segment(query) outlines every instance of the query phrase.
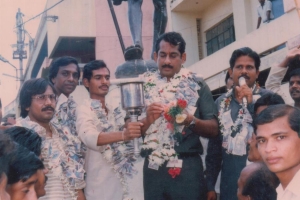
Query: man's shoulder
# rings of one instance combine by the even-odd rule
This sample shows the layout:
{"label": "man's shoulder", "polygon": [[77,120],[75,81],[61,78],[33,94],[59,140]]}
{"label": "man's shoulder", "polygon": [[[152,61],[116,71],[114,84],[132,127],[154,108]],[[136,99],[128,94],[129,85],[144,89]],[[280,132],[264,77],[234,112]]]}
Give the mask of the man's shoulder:
{"label": "man's shoulder", "polygon": [[220,103],[220,101],[224,99],[226,95],[226,93],[223,94],[217,98],[215,102],[218,104]]}

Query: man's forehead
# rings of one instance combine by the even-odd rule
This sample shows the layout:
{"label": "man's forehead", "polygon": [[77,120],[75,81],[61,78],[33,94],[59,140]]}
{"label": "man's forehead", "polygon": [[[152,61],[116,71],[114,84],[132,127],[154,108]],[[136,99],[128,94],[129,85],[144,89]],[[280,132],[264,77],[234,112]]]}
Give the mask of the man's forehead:
{"label": "man's forehead", "polygon": [[61,66],[59,67],[59,71],[64,71],[73,72],[77,72],[77,67],[74,63],[70,63],[70,64],[65,66]]}
{"label": "man's forehead", "polygon": [[96,70],[92,70],[92,75],[95,76],[109,76],[110,74],[107,68],[100,68]]}
{"label": "man's forehead", "polygon": [[295,75],[290,77],[290,81],[300,81],[300,75]]}

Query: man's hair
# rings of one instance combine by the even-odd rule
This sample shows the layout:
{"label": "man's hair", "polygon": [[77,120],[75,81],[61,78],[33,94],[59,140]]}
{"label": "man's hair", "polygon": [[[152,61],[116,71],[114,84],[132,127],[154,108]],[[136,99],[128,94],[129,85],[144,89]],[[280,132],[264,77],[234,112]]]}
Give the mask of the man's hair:
{"label": "man's hair", "polygon": [[254,51],[248,47],[244,47],[233,51],[232,55],[230,59],[230,67],[232,70],[234,66],[237,59],[242,56],[247,56],[253,59],[255,63],[255,67],[258,72],[260,66],[260,62],[261,63],[259,55]]}
{"label": "man's hair", "polygon": [[11,152],[15,149],[15,145],[13,141],[6,135],[1,131],[0,132],[0,181],[3,173],[7,174],[8,166],[9,162],[11,155],[10,157]]}
{"label": "man's hair", "polygon": [[52,79],[56,77],[58,73],[60,67],[64,67],[70,64],[75,64],[77,68],[78,76],[80,76],[80,69],[78,63],[78,62],[74,57],[68,56],[63,56],[58,58],[53,61],[49,69],[49,73],[48,77],[50,82],[53,84]]}
{"label": "man's hair", "polygon": [[260,125],[266,124],[270,123],[279,118],[286,116],[288,117],[288,122],[292,130],[298,133],[299,138],[300,136],[299,132],[300,128],[300,111],[298,108],[288,105],[282,104],[278,104],[280,105],[273,105],[269,106],[260,113],[254,120],[254,130],[256,134],[257,126]]}
{"label": "man's hair", "polygon": [[231,79],[229,72],[227,70],[225,78],[225,86],[227,83],[228,79]]}
{"label": "man's hair", "polygon": [[[83,80],[84,78],[87,79],[89,82],[92,77],[94,69],[95,70],[97,70],[102,68],[106,68],[109,72],[110,74],[110,71],[107,66],[105,62],[102,60],[96,60],[92,61],[86,64],[83,69]],[[85,89],[89,90],[88,88]]]}
{"label": "man's hair", "polygon": [[32,96],[39,94],[43,94],[46,90],[49,85],[53,90],[53,91],[56,95],[56,91],[54,87],[51,83],[46,80],[42,78],[38,78],[36,79],[32,79],[25,81],[20,91],[19,103],[21,110],[21,114],[20,112],[21,117],[25,118],[28,114],[28,110],[27,112],[26,108],[30,107],[32,99]]}
{"label": "man's hair", "polygon": [[258,108],[261,106],[267,106],[281,104],[285,104],[285,103],[282,97],[279,95],[275,93],[268,93],[262,96],[255,102],[254,107],[254,113],[256,113]]}
{"label": "man's hair", "polygon": [[242,193],[242,195],[247,196],[249,195],[253,200],[273,200],[277,198],[276,188],[279,184],[279,180],[275,174],[269,171],[267,167],[262,163],[260,163],[260,165],[258,169],[254,171],[246,181]]}
{"label": "man's hair", "polygon": [[292,70],[289,74],[289,79],[294,76],[300,76],[300,69],[299,68],[297,69]]}
{"label": "man's hair", "polygon": [[180,33],[174,32],[169,32],[161,35],[157,40],[155,45],[155,49],[156,53],[158,53],[160,49],[160,43],[162,40],[169,43],[174,46],[178,46],[178,49],[181,55],[185,52],[185,48],[186,44],[184,39],[183,38]]}
{"label": "man's hair", "polygon": [[26,148],[20,145],[16,144],[16,150],[11,153],[11,157],[9,163],[9,167],[7,175],[8,179],[8,184],[12,184],[16,183],[20,181],[24,182],[37,172],[37,170],[42,169],[44,169],[44,166],[41,160],[32,152]]}
{"label": "man's hair", "polygon": [[33,152],[38,156],[42,155],[41,154],[42,139],[41,138],[36,132],[30,129],[23,127],[14,126],[14,127],[7,129],[3,132],[8,135],[9,135],[12,140],[22,146]]}

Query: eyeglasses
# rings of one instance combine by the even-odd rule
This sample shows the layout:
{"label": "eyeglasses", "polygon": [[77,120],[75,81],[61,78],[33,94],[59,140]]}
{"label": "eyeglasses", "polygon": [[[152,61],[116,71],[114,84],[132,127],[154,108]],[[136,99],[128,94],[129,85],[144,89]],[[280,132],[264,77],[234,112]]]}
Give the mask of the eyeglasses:
{"label": "eyeglasses", "polygon": [[34,97],[32,97],[32,99],[36,99],[39,103],[45,103],[48,98],[50,99],[51,103],[52,103],[56,102],[57,98],[55,94],[44,95],[44,94],[42,95],[37,95]]}

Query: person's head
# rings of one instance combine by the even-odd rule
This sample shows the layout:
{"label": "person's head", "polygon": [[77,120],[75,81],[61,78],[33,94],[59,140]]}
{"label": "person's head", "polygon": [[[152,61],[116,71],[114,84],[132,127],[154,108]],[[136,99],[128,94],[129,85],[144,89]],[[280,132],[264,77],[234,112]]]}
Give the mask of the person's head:
{"label": "person's head", "polygon": [[233,80],[230,76],[228,71],[226,72],[225,83],[227,91],[231,89],[233,85]]}
{"label": "person's head", "polygon": [[233,79],[234,85],[239,85],[239,79],[242,75],[245,79],[246,83],[249,87],[253,87],[254,86],[259,74],[260,59],[258,54],[254,51],[248,47],[244,47],[234,51],[230,59],[230,66],[229,73],[231,78]]}
{"label": "person's head", "polygon": [[262,96],[255,102],[254,107],[254,113],[257,115],[263,110],[267,107],[271,105],[285,104],[285,103],[282,97],[279,95],[275,93],[268,93]]}
{"label": "person's head", "polygon": [[10,195],[6,192],[7,180],[8,167],[11,153],[14,149],[15,148],[15,144],[13,142],[8,136],[3,134],[1,130],[0,132],[0,199],[3,200],[10,200]]}
{"label": "person's head", "polygon": [[[255,103],[254,106],[254,111],[255,115],[257,115],[266,108],[271,105],[285,104],[284,103],[284,99],[283,101],[282,97],[277,94],[273,93],[267,93],[259,98]],[[256,138],[255,134],[252,134],[252,137],[247,141],[248,145],[248,160],[252,162],[262,161],[262,159],[258,151],[257,146]]]}
{"label": "person's head", "polygon": [[15,126],[5,130],[4,133],[8,135],[12,140],[20,145],[25,147],[29,150],[35,153],[37,157],[41,156],[41,150],[42,140],[40,136],[34,131],[30,129],[23,127]]}
{"label": "person's head", "polygon": [[84,66],[83,71],[83,83],[86,88],[89,92],[92,99],[98,99],[98,97],[102,97],[106,96],[109,91],[110,81],[110,71],[107,66],[103,60],[96,60],[88,63]]}
{"label": "person's head", "polygon": [[49,80],[55,87],[59,96],[62,92],[67,98],[75,89],[78,84],[79,79],[80,75],[80,69],[78,63],[78,62],[75,58],[68,56],[63,56],[65,57],[56,58],[58,59],[54,60],[50,67],[49,72]]}
{"label": "person's head", "polygon": [[10,195],[12,200],[33,200],[37,199],[37,195],[35,189],[35,184],[38,180],[37,171],[45,168],[41,160],[34,153],[30,151],[26,148],[20,145],[16,145],[16,149],[11,154],[11,158],[9,164],[9,169],[7,174],[8,180],[8,184],[6,190]]}
{"label": "person's head", "polygon": [[260,4],[264,4],[265,0],[258,0]]}
{"label": "person's head", "polygon": [[246,166],[241,172],[240,176],[238,180],[238,190],[237,192],[238,200],[271,200],[276,199],[276,187],[278,186],[279,182],[279,181],[275,174],[269,171],[265,164],[261,162],[256,162]]}
{"label": "person's head", "polygon": [[46,80],[42,78],[37,79],[31,79],[26,81],[21,89],[20,93],[20,97],[21,117],[25,118],[25,117],[29,116],[31,120],[40,123],[49,123],[52,118],[54,114],[57,99],[55,87],[51,83]]}
{"label": "person's head", "polygon": [[[4,133],[10,136],[13,141],[26,148],[32,152],[37,156],[43,161],[44,157],[43,159],[41,153],[42,140],[40,136],[34,131],[28,128],[15,126],[4,131]],[[37,194],[38,198],[39,197],[46,195],[45,186],[47,179],[45,175],[45,174],[49,173],[47,169],[39,169],[37,172],[38,181],[35,184],[35,190]]]}
{"label": "person's head", "polygon": [[300,102],[300,69],[294,69],[296,70],[292,70],[289,75],[290,79],[289,80],[289,91],[292,99],[296,102]]}
{"label": "person's head", "polygon": [[156,42],[154,55],[154,59],[157,63],[160,73],[162,77],[166,77],[168,80],[181,70],[182,64],[186,61],[186,57],[185,48],[186,44],[183,38],[179,33],[175,32],[170,32],[163,34],[158,38]]}
{"label": "person's head", "polygon": [[258,150],[263,160],[271,171],[275,173],[278,177],[282,175],[287,175],[293,176],[300,168],[300,140],[299,136],[300,124],[300,110],[297,108],[288,105],[284,105],[273,105],[268,107],[259,114],[254,120],[254,127],[256,135],[256,139],[258,144]]}

